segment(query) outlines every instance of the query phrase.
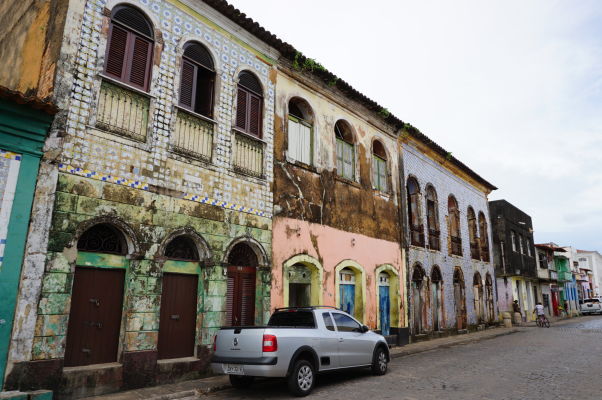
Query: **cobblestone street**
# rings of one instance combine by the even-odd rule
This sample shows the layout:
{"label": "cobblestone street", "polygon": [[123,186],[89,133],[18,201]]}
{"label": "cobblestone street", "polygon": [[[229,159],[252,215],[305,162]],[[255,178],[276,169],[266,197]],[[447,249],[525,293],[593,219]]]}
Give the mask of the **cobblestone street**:
{"label": "cobblestone street", "polygon": [[[391,363],[389,373],[382,377],[372,377],[368,371],[358,371],[321,376],[311,398],[320,399],[402,399],[406,400],[449,399],[488,399],[492,400],[513,399],[600,399],[602,395],[602,383],[599,372],[602,350],[602,316],[590,316],[553,324],[551,328],[523,328],[520,332],[477,343],[456,346],[394,359]],[[227,390],[208,395],[207,399],[236,399],[289,398],[285,383],[281,381],[259,382],[246,391]]]}

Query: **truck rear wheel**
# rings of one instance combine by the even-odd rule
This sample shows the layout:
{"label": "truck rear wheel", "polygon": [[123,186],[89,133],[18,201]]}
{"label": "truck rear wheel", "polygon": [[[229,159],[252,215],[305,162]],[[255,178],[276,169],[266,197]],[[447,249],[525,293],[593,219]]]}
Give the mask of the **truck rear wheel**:
{"label": "truck rear wheel", "polygon": [[253,382],[255,377],[249,376],[229,375],[229,379],[231,384],[234,388],[241,389],[242,389],[249,387]]}
{"label": "truck rear wheel", "polygon": [[313,365],[306,360],[301,359],[296,361],[291,373],[288,377],[287,380],[289,391],[295,396],[301,397],[309,394],[313,389],[315,382],[315,370]]}

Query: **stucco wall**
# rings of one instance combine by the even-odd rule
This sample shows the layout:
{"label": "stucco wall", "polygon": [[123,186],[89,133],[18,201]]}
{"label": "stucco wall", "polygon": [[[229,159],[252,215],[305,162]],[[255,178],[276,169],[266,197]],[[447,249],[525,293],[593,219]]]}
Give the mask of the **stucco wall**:
{"label": "stucco wall", "polygon": [[377,325],[377,284],[375,274],[378,267],[387,264],[391,265],[399,275],[399,291],[401,299],[399,306],[400,318],[399,327],[406,327],[405,316],[405,286],[404,261],[401,248],[398,243],[373,238],[363,235],[339,230],[326,226],[293,219],[276,217],[273,222],[273,237],[272,241],[273,249],[272,287],[271,292],[272,308],[280,307],[285,305],[283,281],[284,265],[292,258],[299,255],[306,255],[318,262],[323,269],[322,279],[323,301],[324,305],[338,306],[336,302],[335,278],[335,268],[343,262],[350,261],[360,265],[364,269],[366,286],[365,293],[364,323],[375,329]]}
{"label": "stucco wall", "polygon": [[[415,177],[419,184],[422,196],[424,196],[427,184],[432,184],[437,193],[439,218],[441,251],[428,250],[417,246],[410,246],[408,256],[409,273],[411,277],[413,267],[418,263],[424,268],[427,277],[431,276],[432,266],[437,265],[440,269],[443,281],[444,315],[444,326],[451,330],[455,327],[456,319],[454,304],[453,275],[455,267],[461,267],[464,278],[467,318],[468,325],[473,325],[477,323],[474,304],[473,285],[473,278],[476,272],[480,272],[483,287],[488,273],[495,282],[494,270],[491,262],[476,261],[471,259],[467,216],[467,207],[472,206],[476,215],[483,211],[488,222],[488,234],[490,256],[492,243],[487,196],[485,192],[455,174],[448,168],[410,144],[405,144],[403,148],[403,164],[406,181],[409,176]],[[457,200],[460,213],[460,229],[462,241],[462,257],[448,254],[448,227],[446,222],[448,213],[448,197],[452,193]],[[421,215],[426,228],[426,201],[422,200],[421,205]],[[431,309],[426,312],[427,330],[432,327],[432,320]],[[494,306],[494,321],[497,317],[497,306]]]}

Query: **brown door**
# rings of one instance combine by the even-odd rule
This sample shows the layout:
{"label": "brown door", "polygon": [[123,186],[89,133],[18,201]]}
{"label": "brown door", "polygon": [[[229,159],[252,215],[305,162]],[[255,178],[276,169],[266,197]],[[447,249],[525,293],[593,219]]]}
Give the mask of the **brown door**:
{"label": "brown door", "polygon": [[197,291],[198,279],[197,275],[165,273],[163,276],[158,347],[158,358],[164,359],[194,356],[194,350],[196,326]]}
{"label": "brown door", "polygon": [[227,270],[227,324],[233,326],[247,326],[254,325],[256,274],[256,268],[252,267],[233,266],[229,266]]}
{"label": "brown door", "polygon": [[76,366],[115,362],[117,357],[122,310],[125,270],[82,267],[77,266],[75,271],[67,336],[65,359],[65,366]]}

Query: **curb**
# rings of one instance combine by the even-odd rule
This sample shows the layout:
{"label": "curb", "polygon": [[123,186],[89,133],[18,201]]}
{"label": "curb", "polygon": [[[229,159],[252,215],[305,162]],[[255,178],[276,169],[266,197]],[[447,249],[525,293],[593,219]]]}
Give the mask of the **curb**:
{"label": "curb", "polygon": [[511,328],[510,330],[497,333],[485,336],[475,337],[467,337],[467,338],[449,343],[445,343],[435,344],[432,346],[422,348],[408,349],[404,350],[402,346],[400,350],[395,352],[396,353],[391,353],[391,358],[397,358],[443,348],[448,348],[453,346],[479,342],[485,340],[492,339],[497,337],[504,336],[522,331],[518,328]]}

